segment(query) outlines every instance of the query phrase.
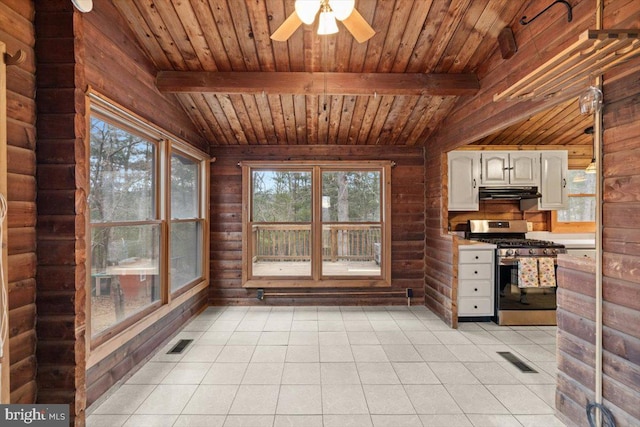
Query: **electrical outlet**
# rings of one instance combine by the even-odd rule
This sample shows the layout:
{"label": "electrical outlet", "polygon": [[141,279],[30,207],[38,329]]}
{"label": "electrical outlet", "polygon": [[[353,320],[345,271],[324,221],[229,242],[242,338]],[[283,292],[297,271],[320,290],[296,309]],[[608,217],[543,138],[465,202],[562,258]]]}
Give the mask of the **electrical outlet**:
{"label": "electrical outlet", "polygon": [[533,223],[528,221],[527,224],[527,231],[529,232],[533,231]]}

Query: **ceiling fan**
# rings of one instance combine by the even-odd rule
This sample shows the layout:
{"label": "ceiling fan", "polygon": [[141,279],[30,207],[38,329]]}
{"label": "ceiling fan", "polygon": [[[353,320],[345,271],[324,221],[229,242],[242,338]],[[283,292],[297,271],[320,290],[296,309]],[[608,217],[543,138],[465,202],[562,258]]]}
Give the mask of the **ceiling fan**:
{"label": "ceiling fan", "polygon": [[310,25],[315,21],[316,15],[320,12],[318,27],[318,34],[324,35],[338,32],[336,19],[341,21],[347,29],[359,43],[363,43],[372,37],[376,33],[373,29],[355,8],[355,0],[295,0],[295,10],[271,36],[271,39],[278,41],[286,41],[297,29],[302,23]]}

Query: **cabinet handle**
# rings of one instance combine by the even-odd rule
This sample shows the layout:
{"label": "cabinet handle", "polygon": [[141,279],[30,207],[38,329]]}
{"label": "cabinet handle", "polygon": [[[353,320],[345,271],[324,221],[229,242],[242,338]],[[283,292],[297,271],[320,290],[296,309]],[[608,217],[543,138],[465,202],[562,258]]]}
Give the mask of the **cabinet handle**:
{"label": "cabinet handle", "polygon": [[476,179],[473,179],[473,187],[475,190],[476,186]]}
{"label": "cabinet handle", "polygon": [[562,181],[563,183],[563,188],[566,188],[566,185],[567,183],[565,178],[564,177]]}

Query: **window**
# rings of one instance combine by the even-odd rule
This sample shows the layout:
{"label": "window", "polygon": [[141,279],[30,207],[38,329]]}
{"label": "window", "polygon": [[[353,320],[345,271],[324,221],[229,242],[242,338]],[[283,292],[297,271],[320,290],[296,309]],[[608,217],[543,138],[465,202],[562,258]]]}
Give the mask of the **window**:
{"label": "window", "polygon": [[169,137],[98,99],[92,99],[90,121],[89,187],[90,247],[89,267],[91,287],[89,301],[90,323],[92,344],[97,345],[164,305],[171,304],[172,299],[204,280],[204,199],[203,185],[205,157],[195,150]]}
{"label": "window", "polygon": [[583,170],[569,170],[567,175],[569,198],[569,208],[564,210],[552,211],[552,231],[559,232],[584,232],[595,231],[596,189],[596,175],[587,173]]}
{"label": "window", "polygon": [[390,286],[390,213],[387,201],[390,196],[390,162],[355,163],[351,162],[303,163],[281,163],[245,162],[243,166],[244,209],[243,228],[246,249],[243,253],[243,283],[245,287],[295,286]]}

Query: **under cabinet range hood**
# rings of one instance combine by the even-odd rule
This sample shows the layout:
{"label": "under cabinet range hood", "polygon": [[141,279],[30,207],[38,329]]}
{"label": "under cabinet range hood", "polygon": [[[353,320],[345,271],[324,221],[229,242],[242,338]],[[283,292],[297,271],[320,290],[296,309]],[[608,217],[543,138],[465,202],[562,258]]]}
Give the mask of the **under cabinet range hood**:
{"label": "under cabinet range hood", "polygon": [[535,199],[540,198],[541,194],[538,192],[538,188],[534,186],[523,186],[519,187],[479,187],[479,200],[512,200]]}

